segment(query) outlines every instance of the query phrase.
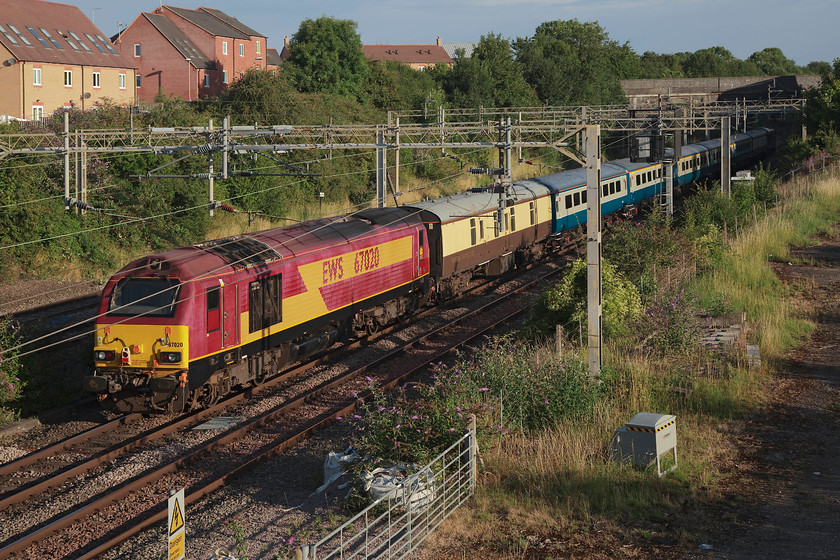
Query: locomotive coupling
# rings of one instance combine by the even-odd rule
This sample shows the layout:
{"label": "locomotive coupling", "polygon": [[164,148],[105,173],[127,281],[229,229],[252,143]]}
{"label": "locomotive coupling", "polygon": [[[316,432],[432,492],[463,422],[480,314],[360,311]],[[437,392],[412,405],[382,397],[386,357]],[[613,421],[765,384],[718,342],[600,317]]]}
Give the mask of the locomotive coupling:
{"label": "locomotive coupling", "polygon": [[83,385],[85,390],[92,393],[104,393],[108,392],[108,378],[103,376],[92,375],[83,377]]}

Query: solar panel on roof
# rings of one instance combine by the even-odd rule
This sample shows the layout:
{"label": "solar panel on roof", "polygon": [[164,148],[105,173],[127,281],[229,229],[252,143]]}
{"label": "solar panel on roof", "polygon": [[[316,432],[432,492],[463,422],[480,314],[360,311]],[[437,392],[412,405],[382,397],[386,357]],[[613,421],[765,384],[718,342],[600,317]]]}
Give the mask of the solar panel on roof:
{"label": "solar panel on roof", "polygon": [[282,258],[274,249],[263,242],[250,237],[242,236],[210,241],[196,246],[217,255],[233,266],[239,268],[245,268],[260,265],[270,261]]}

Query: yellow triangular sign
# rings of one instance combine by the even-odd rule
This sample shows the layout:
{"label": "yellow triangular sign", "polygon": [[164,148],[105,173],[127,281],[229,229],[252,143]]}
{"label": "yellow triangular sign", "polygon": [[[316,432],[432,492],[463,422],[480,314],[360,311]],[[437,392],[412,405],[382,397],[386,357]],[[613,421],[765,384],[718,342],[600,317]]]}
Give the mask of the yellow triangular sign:
{"label": "yellow triangular sign", "polygon": [[175,498],[171,519],[171,523],[169,532],[170,536],[174,535],[178,531],[184,526],[184,519],[181,511],[181,507],[179,501]]}

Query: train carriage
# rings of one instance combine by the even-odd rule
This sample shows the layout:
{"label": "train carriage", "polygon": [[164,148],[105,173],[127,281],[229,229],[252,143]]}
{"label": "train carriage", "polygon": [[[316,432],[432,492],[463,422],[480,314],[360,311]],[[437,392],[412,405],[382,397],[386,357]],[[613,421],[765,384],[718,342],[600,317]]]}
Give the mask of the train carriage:
{"label": "train carriage", "polygon": [[174,411],[211,404],[234,386],[259,381],[292,359],[313,353],[356,331],[372,330],[420,306],[428,291],[429,255],[427,234],[416,212],[400,208],[366,210],[338,220],[318,220],[173,250],[134,261],[108,281],[103,293],[95,347],[96,374],[85,379],[89,390],[125,409],[168,409]]}
{"label": "train carriage", "polygon": [[476,271],[491,275],[498,275],[538,255],[550,233],[552,213],[548,188],[535,181],[520,181],[511,186],[511,203],[503,209],[504,230],[498,228],[496,219],[499,206],[499,195],[491,189],[478,189],[440,199],[415,203],[411,207],[419,212],[428,232],[432,255],[431,276],[437,280],[437,296],[447,299],[462,292]]}

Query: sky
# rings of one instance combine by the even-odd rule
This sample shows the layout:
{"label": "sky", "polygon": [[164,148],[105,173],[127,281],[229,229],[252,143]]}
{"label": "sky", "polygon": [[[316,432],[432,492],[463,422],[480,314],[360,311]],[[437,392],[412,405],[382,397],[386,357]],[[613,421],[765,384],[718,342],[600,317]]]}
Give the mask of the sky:
{"label": "sky", "polygon": [[108,37],[117,33],[120,24],[127,26],[143,11],[152,11],[162,3],[192,9],[202,6],[220,9],[266,36],[269,47],[282,50],[284,36],[293,36],[303,20],[325,16],[353,20],[364,44],[433,44],[439,35],[444,42],[474,42],[491,32],[507,39],[532,36],[541,22],[557,20],[597,21],[612,40],[630,45],[639,55],[649,50],[661,54],[697,50],[714,46],[725,47],[741,60],[767,47],[779,47],[786,57],[801,65],[814,61],[831,62],[840,55],[840,36],[835,29],[840,17],[840,3],[836,0],[355,0],[247,0],[240,2],[213,0],[182,0],[178,2],[151,0],[68,0],[62,3],[77,5]]}

